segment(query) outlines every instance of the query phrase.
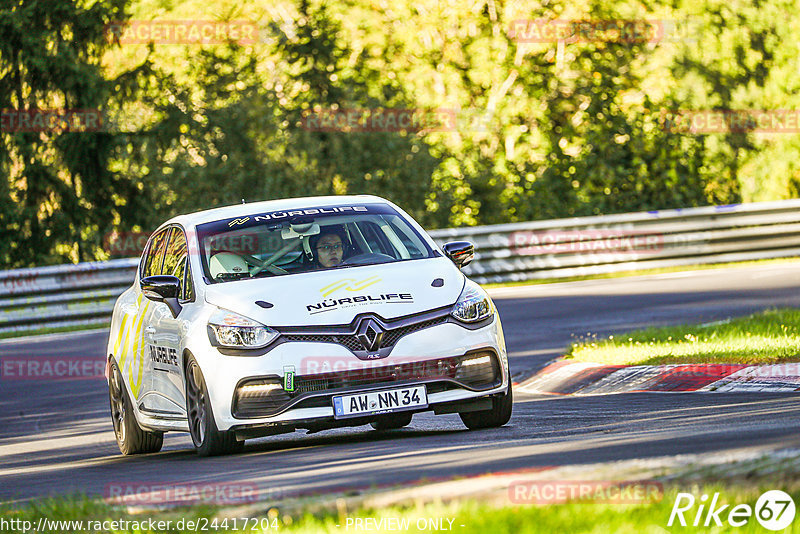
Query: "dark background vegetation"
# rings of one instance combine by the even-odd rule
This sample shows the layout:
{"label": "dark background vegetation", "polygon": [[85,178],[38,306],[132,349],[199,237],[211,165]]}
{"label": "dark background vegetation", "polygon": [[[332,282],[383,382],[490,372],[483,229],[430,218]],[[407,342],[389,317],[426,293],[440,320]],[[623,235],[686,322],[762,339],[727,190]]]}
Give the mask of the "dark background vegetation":
{"label": "dark background vegetation", "polygon": [[[149,231],[171,215],[228,204],[293,196],[371,193],[392,199],[429,228],[472,225],[796,197],[800,176],[798,135],[745,132],[698,134],[664,128],[664,110],[757,109],[798,109],[798,9],[794,0],[658,0],[637,2],[589,1],[419,0],[254,1],[100,0],[96,1],[6,0],[0,3],[0,109],[100,108],[109,120],[103,131],[0,132],[0,269],[109,258],[108,235]],[[260,32],[258,44],[123,44],[110,39],[106,25],[119,20],[253,20]],[[455,131],[347,132],[304,129],[304,112],[337,108],[460,109]],[[675,27],[663,40],[594,40],[564,43],[517,43],[509,31],[517,19],[649,20]]]}

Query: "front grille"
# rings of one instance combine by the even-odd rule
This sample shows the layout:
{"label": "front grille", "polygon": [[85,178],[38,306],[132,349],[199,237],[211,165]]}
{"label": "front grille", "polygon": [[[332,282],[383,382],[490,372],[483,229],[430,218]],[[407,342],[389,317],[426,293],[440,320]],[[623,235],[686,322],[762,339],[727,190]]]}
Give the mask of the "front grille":
{"label": "front grille", "polygon": [[[311,334],[295,333],[289,332],[281,334],[281,338],[285,341],[300,342],[313,342],[330,343],[342,345],[354,353],[366,350],[354,333],[346,334],[344,333],[330,334],[315,333]],[[395,328],[386,328],[380,348],[390,348],[394,346],[400,338],[412,333],[448,322],[448,316],[442,316],[415,323],[402,326]]]}
{"label": "front grille", "polygon": [[315,391],[341,389],[350,389],[402,381],[442,379],[455,379],[459,358],[455,357],[392,365],[385,365],[340,371],[295,378],[296,389],[300,393]]}
{"label": "front grille", "polygon": [[382,345],[386,347],[394,346],[397,341],[404,336],[409,334],[415,332],[431,327],[446,323],[449,319],[445,316],[432,319],[415,324],[389,330],[385,332]]}
{"label": "front grille", "polygon": [[303,383],[298,387],[296,386],[298,392],[303,393],[310,392],[323,391],[330,388],[328,386],[328,381],[325,379],[307,379],[302,381]]}
{"label": "front grille", "polygon": [[234,398],[233,415],[238,418],[251,418],[271,416],[289,407],[296,408],[331,407],[333,395],[345,394],[369,387],[393,387],[403,383],[426,382],[428,395],[463,386],[476,390],[489,390],[502,384],[499,359],[490,349],[460,356],[389,365],[376,366],[294,377],[295,390],[289,393],[281,388],[271,389],[268,394],[256,394],[246,393],[247,385],[280,384],[280,377],[269,377],[243,381],[237,388]]}
{"label": "front grille", "polygon": [[314,334],[283,334],[281,338],[285,341],[300,342],[308,342],[331,343],[342,345],[354,352],[364,349],[360,341],[353,335],[344,335],[340,334],[336,335]]}

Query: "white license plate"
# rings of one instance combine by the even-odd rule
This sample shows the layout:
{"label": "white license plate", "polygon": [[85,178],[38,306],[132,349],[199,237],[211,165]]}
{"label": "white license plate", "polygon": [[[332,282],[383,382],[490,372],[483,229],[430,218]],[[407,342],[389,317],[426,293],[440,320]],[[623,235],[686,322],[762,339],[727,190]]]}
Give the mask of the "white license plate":
{"label": "white license plate", "polygon": [[407,410],[422,407],[427,407],[427,400],[426,389],[424,385],[380,391],[375,391],[349,395],[337,396],[333,397],[334,417],[341,418],[388,413]]}

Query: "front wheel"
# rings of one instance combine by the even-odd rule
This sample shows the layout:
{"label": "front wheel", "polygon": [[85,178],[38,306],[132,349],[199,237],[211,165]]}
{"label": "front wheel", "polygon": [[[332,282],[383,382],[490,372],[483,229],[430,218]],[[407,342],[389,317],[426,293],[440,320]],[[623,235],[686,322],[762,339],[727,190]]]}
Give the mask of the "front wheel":
{"label": "front wheel", "polygon": [[215,422],[205,381],[199,366],[194,359],[190,358],[187,363],[186,374],[186,393],[188,420],[191,436],[198,455],[204,457],[238,452],[243,449],[244,441],[237,441],[233,431],[219,431]]}
{"label": "front wheel", "polygon": [[506,424],[510,419],[512,411],[513,399],[511,375],[509,371],[508,378],[508,388],[505,394],[492,398],[492,408],[488,410],[471,412],[460,413],[459,416],[466,427],[471,430],[500,427]]}
{"label": "front wheel", "polygon": [[142,454],[159,452],[163,445],[163,432],[151,432],[141,428],[135,418],[132,405],[116,362],[112,361],[109,379],[109,391],[110,407],[115,436],[120,452],[124,455]]}

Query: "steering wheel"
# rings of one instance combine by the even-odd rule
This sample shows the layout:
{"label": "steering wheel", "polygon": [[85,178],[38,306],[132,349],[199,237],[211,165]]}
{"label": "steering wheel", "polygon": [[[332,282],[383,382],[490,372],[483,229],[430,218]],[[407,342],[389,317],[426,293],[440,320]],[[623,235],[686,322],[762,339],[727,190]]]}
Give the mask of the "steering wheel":
{"label": "steering wheel", "polygon": [[242,257],[250,264],[252,264],[255,269],[250,272],[250,276],[254,277],[261,272],[266,269],[273,274],[287,274],[289,272],[277,266],[270,264],[268,259],[265,263],[253,256],[246,255]]}
{"label": "steering wheel", "polygon": [[380,253],[361,253],[346,259],[339,264],[342,265],[366,265],[376,263],[383,263],[395,261],[394,257]]}
{"label": "steering wheel", "polygon": [[287,274],[287,271],[279,267],[272,265],[277,261],[295,248],[297,248],[300,244],[300,239],[291,241],[276,252],[269,258],[263,261],[260,260],[252,256],[248,256],[254,263],[255,270],[251,271],[251,276],[254,277],[265,269],[267,269],[274,274]]}

